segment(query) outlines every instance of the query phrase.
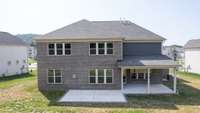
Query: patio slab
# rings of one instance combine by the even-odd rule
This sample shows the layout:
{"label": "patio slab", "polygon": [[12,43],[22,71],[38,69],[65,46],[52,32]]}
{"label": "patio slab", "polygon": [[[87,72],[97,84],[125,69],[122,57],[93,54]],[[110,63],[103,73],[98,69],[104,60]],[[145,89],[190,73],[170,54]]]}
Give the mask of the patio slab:
{"label": "patio slab", "polygon": [[96,103],[126,103],[127,101],[122,92],[120,91],[122,90],[70,90],[58,101],[61,102],[81,102],[79,103],[83,102]]}

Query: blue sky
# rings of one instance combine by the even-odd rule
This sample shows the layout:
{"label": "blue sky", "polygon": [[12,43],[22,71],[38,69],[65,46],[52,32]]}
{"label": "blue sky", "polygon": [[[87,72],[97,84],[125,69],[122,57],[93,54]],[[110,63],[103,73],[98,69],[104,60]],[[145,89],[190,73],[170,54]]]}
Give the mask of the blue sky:
{"label": "blue sky", "polygon": [[6,31],[15,34],[32,33],[43,34],[64,26],[76,21],[83,19],[94,20],[118,20],[122,17],[135,23],[156,33],[166,38],[165,45],[176,44],[185,44],[189,39],[193,39],[200,38],[200,0],[70,0],[7,0],[0,0],[0,31]]}

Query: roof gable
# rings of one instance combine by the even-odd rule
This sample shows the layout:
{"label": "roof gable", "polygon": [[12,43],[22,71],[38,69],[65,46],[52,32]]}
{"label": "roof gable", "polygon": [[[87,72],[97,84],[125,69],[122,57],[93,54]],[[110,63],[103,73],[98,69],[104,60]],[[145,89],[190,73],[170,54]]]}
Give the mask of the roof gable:
{"label": "roof gable", "polygon": [[6,32],[0,32],[0,45],[21,45],[26,46],[26,43],[21,40],[21,39]]}
{"label": "roof gable", "polygon": [[184,48],[186,49],[199,48],[200,48],[200,39],[191,39],[193,40],[189,40],[185,45]]}

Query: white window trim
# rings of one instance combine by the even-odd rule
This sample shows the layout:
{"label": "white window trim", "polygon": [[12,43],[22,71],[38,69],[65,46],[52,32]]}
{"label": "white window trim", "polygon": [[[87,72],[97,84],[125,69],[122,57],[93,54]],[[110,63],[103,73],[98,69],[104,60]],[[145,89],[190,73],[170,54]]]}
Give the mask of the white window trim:
{"label": "white window trim", "polygon": [[[114,83],[113,79],[114,81],[113,71],[114,73],[113,69],[91,69],[90,71],[89,69],[88,83],[91,84],[113,84]],[[104,78],[104,82],[102,83],[98,83],[98,70],[103,70],[104,72],[104,76],[103,74]],[[107,83],[107,70],[111,70],[112,72],[112,77],[111,75],[112,79],[112,82],[111,83]],[[90,76],[91,78],[90,73],[91,70],[95,70],[95,83],[90,83]]]}
{"label": "white window trim", "polygon": [[[65,54],[65,44],[70,44],[70,46],[72,46],[71,43],[60,43],[58,44],[62,44],[62,52],[63,54],[62,55],[58,55],[57,52],[57,44],[59,43],[48,43],[47,46],[47,55],[50,56],[70,56],[72,53],[72,48],[71,50],[72,47],[69,49],[66,50],[70,50],[70,54]],[[50,55],[49,52],[50,48],[49,50],[49,44],[54,44],[54,55]]]}
{"label": "white window trim", "polygon": [[[105,84],[113,84],[114,80],[113,82],[114,75],[113,77],[114,72],[113,69],[105,69],[106,73],[106,75],[104,75],[105,77],[105,82],[104,80]],[[111,75],[112,79],[112,82],[111,83],[107,83],[107,74],[107,70],[111,70],[112,72],[112,77]]]}
{"label": "white window trim", "polygon": [[[100,55],[114,55],[114,49],[112,47],[113,53],[111,54],[107,54],[107,48],[108,50],[107,45],[107,43],[112,43],[114,46],[113,42],[92,42],[90,43],[89,44],[89,56]],[[91,50],[90,45],[91,43],[95,43],[96,45],[96,54],[91,54],[90,51]],[[104,43],[104,54],[99,54],[99,45],[98,47],[99,43]],[[110,47],[109,49],[111,49]]]}
{"label": "white window trim", "polygon": [[[48,70],[47,68],[47,84],[63,84],[64,80],[63,82],[63,73],[62,69],[53,69],[49,68]],[[55,76],[56,78],[55,74],[55,70],[60,70],[61,72],[61,76],[58,77],[61,77],[61,83],[56,83],[55,80]],[[53,83],[49,83],[49,75],[48,77],[49,73],[48,75],[49,71],[49,70],[53,70],[53,74],[54,82]]]}

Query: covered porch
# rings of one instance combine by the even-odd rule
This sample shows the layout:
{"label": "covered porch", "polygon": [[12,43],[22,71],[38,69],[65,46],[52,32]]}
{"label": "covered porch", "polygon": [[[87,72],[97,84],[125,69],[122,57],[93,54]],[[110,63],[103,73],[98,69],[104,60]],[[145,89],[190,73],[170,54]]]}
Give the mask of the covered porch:
{"label": "covered porch", "polygon": [[[151,57],[153,56],[140,57],[136,57],[126,58],[122,61],[118,62],[121,69],[121,91],[125,94],[175,94],[177,91],[176,82],[176,68],[178,65],[173,61],[167,57],[162,55],[163,56]],[[164,83],[170,83],[170,87]]]}

